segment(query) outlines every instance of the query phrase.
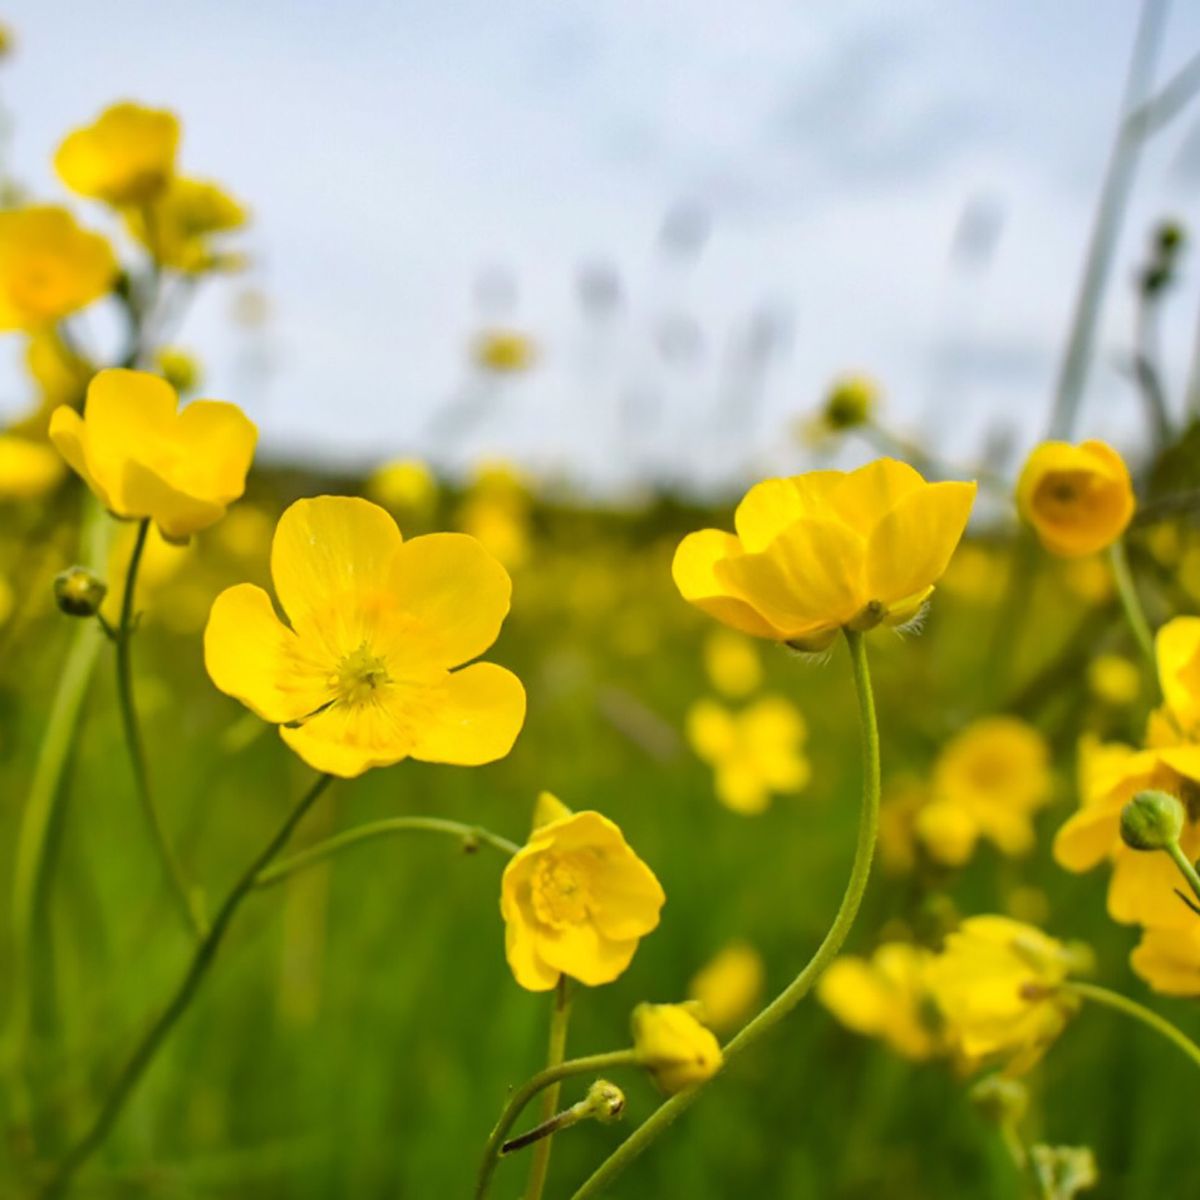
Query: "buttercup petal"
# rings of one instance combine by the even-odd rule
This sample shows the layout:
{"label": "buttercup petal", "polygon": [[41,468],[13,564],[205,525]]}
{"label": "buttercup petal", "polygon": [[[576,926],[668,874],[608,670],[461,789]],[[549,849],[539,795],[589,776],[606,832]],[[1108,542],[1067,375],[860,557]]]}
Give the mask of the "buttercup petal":
{"label": "buttercup petal", "polygon": [[522,684],[513,673],[492,663],[476,663],[449,674],[443,684],[429,689],[421,696],[418,713],[411,717],[411,755],[421,761],[465,765],[479,765],[500,759],[509,752],[524,723],[527,699]]}
{"label": "buttercup petal", "polygon": [[672,563],[672,576],[683,598],[732,628],[753,636],[781,640],[787,637],[749,603],[730,594],[728,588],[719,581],[716,574],[716,567],[728,558],[742,553],[741,543],[732,535],[713,529],[688,534],[679,544]]}
{"label": "buttercup petal", "polygon": [[845,476],[831,495],[830,500],[839,517],[865,538],[870,536],[883,515],[896,506],[904,497],[928,486],[920,474],[908,464],[891,458],[882,458],[868,463]]}
{"label": "buttercup petal", "polygon": [[235,404],[221,401],[197,400],[188,404],[178,416],[174,436],[187,450],[167,477],[182,491],[205,497],[226,506],[243,494],[246,476],[252,463],[258,435],[257,428]]}
{"label": "buttercup petal", "polygon": [[767,479],[751,488],[737,507],[734,520],[738,538],[745,552],[756,553],[766,549],[770,542],[801,517],[824,515],[830,497],[845,478],[844,471],[813,471],[798,477]]}
{"label": "buttercup petal", "polygon": [[397,720],[396,709],[384,702],[368,702],[354,705],[336,703],[304,721],[298,727],[280,726],[280,734],[287,745],[315,770],[346,778],[355,777],[372,768],[392,765],[409,756],[412,749],[412,731],[403,721]]}
{"label": "buttercup petal", "polygon": [[91,473],[87,459],[87,429],[83,420],[75,410],[65,405],[54,410],[49,425],[49,438],[67,463],[83,480],[104,506],[111,511],[112,503],[107,488]]}

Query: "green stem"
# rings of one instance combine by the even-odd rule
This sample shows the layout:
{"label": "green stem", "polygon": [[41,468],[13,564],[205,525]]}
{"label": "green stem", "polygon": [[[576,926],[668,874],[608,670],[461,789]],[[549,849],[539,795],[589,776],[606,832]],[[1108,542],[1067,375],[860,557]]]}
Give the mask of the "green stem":
{"label": "green stem", "polygon": [[[862,634],[845,629],[858,702],[862,741],[863,780],[862,800],[855,855],[848,883],[834,921],[813,956],[791,983],[723,1048],[725,1067],[775,1028],[802,1000],[841,949],[855,921],[867,885],[877,837],[880,793],[880,758],[878,729],[864,638]],[[608,1157],[571,1198],[581,1200],[598,1195],[697,1099],[705,1084],[679,1093],[664,1103]]]}
{"label": "green stem", "polygon": [[[554,1006],[551,1017],[547,1063],[547,1068],[553,1068],[564,1062],[571,1006],[570,983],[565,975],[560,975],[554,995]],[[538,1142],[533,1154],[529,1182],[526,1189],[526,1200],[541,1200],[548,1172],[552,1142],[552,1136],[546,1136]],[[539,1125],[554,1119],[559,1104],[561,1084],[555,1083],[545,1090],[542,1097]]]}
{"label": "green stem", "polygon": [[592,1073],[599,1076],[611,1069],[640,1065],[636,1050],[627,1049],[569,1060],[540,1071],[512,1094],[486,1144],[473,1196],[475,1200],[482,1200],[487,1194],[505,1136],[528,1103],[541,1091],[573,1076]]}
{"label": "green stem", "polygon": [[1061,985],[1062,990],[1123,1014],[1141,1023],[1178,1047],[1196,1066],[1200,1068],[1200,1047],[1169,1021],[1143,1005],[1109,989],[1082,982],[1069,982]]}
{"label": "green stem", "polygon": [[1178,842],[1168,843],[1166,850],[1188,883],[1196,897],[1200,900],[1200,877],[1194,865],[1184,853]]}
{"label": "green stem", "polygon": [[207,925],[198,896],[189,885],[172,846],[150,788],[143,745],[134,698],[131,657],[131,647],[135,618],[135,594],[138,572],[149,530],[149,518],[140,521],[126,576],[119,621],[116,631],[116,672],[118,696],[124,734],[137,794],[163,867],[185,923],[198,941],[205,936]]}
{"label": "green stem", "polygon": [[477,843],[486,844],[511,857],[521,848],[516,844],[479,826],[431,817],[402,817],[385,819],[361,825],[333,836],[284,859],[261,872],[253,886],[261,888],[273,886],[295,873],[317,864],[343,850],[378,837],[411,832],[428,832],[444,834],[459,838],[466,845]]}
{"label": "green stem", "polygon": [[1119,538],[1110,546],[1110,561],[1119,598],[1130,629],[1157,680],[1157,666],[1153,636],[1138,594],[1129,563],[1124,540]]}
{"label": "green stem", "polygon": [[244,899],[253,889],[257,876],[285,845],[297,825],[330,783],[333,778],[327,774],[319,777],[288,815],[277,831],[240,877],[226,897],[207,932],[195,951],[188,968],[167,1005],[144,1036],[117,1078],[92,1124],[61,1161],[40,1194],[41,1200],[52,1200],[65,1194],[74,1175],[104,1141],[136,1085],[151,1063],[167,1035],[189,1006],[212,963],[229,925]]}

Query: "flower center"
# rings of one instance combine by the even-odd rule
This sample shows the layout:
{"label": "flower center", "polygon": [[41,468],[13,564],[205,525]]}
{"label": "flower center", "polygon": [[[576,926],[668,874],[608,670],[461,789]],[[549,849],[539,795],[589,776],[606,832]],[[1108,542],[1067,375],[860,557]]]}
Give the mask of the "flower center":
{"label": "flower center", "polygon": [[555,928],[582,923],[588,916],[591,897],[586,875],[570,856],[547,854],[540,860],[532,881],[532,902],[535,914],[540,922]]}
{"label": "flower center", "polygon": [[338,668],[334,686],[340,701],[351,706],[363,705],[371,701],[378,689],[390,681],[385,660],[372,652],[365,642],[354,651],[343,658]]}

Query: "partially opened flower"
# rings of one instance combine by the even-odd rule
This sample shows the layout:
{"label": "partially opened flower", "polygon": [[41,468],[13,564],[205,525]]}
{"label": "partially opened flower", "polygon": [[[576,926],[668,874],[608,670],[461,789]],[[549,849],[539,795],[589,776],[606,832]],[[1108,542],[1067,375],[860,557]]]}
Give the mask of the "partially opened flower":
{"label": "partially opened flower", "polygon": [[735,512],[736,536],[712,528],[688,535],[678,547],[673,564],[673,577],[684,598],[724,623],[749,634],[812,649],[827,647],[841,627],[862,630],[881,624],[902,625],[917,615],[948,563],[966,525],[976,490],[974,483],[926,483],[915,469],[895,460],[881,459],[853,472],[819,471],[791,478],[767,480],[751,489]]}
{"label": "partially opened flower", "polygon": [[666,1093],[673,1094],[705,1082],[721,1068],[723,1058],[720,1046],[716,1038],[685,1005],[642,1003],[635,1008],[631,1020],[634,1044],[639,1060],[650,1072],[658,1086]]}
{"label": "partially opened flower", "polygon": [[[1164,791],[1183,801],[1185,809],[1200,795],[1200,745],[1167,746],[1138,750],[1117,743],[1103,744],[1085,738],[1079,750],[1080,807],[1059,830],[1054,841],[1054,857],[1067,871],[1084,872],[1108,860],[1113,865],[1107,898],[1109,915],[1118,922],[1170,928],[1189,927],[1196,917],[1178,897],[1178,871],[1167,855],[1137,851],[1126,844],[1120,834],[1123,807],[1138,793],[1150,789]],[[1200,854],[1200,829],[1190,816],[1180,836],[1180,845],[1190,859]]]}
{"label": "partially opened flower", "polygon": [[1003,1059],[1009,1074],[1020,1074],[1035,1065],[1078,1007],[1078,999],[1062,988],[1070,973],[1083,965],[1081,954],[1033,927],[1002,916],[987,915],[969,918],[946,938],[944,949],[928,967],[927,982],[958,1049],[969,1062]]}
{"label": "partially opened flower", "polygon": [[140,205],[151,201],[164,189],[173,174],[180,133],[177,117],[168,111],[152,109],[133,102],[122,102],[110,106],[91,124],[69,134],[60,145],[54,160],[55,169],[65,185],[77,193],[115,206]]}
{"label": "partially opened flower", "polygon": [[67,210],[53,205],[0,210],[0,332],[19,330],[40,331],[81,309],[110,292],[117,278],[118,264],[106,238],[81,228]]}
{"label": "partially opened flower", "polygon": [[227,506],[242,495],[258,432],[237,406],[223,401],[197,400],[178,410],[178,396],[168,383],[156,374],[111,368],[97,374],[89,384],[82,417],[68,405],[56,409],[50,422],[50,438],[70,466],[80,475],[108,510],[118,517],[153,520],[167,539],[182,540],[216,522],[224,515]]}
{"label": "partially opened flower", "polygon": [[61,458],[46,443],[7,434],[0,434],[0,500],[37,498],[55,486],[63,478],[64,470]]}
{"label": "partially opened flower", "polygon": [[197,274],[211,270],[241,266],[241,258],[222,251],[215,241],[218,235],[239,229],[247,223],[247,214],[242,205],[215,183],[175,175],[152,203],[126,210],[126,224],[132,234],[150,253],[159,264],[187,274]]}
{"label": "partially opened flower", "polygon": [[697,755],[713,767],[717,797],[731,810],[745,814],[761,813],[768,807],[772,794],[798,792],[807,785],[812,770],[802,748],[808,732],[801,711],[781,696],[765,696],[736,713],[709,699],[700,700],[692,706],[687,719],[688,738]]}
{"label": "partially opened flower", "polygon": [[1078,446],[1056,441],[1042,443],[1029,455],[1017,485],[1016,498],[1021,515],[1032,524],[1043,546],[1052,553],[1069,557],[1084,556],[1103,549],[1120,537],[1134,514],[1135,502],[1129,472],[1119,453],[1105,443],[1092,440]]}
{"label": "partially opened flower", "polygon": [[921,947],[900,941],[882,944],[869,959],[848,955],[837,958],[822,976],[817,987],[818,998],[842,1024],[858,1033],[882,1039],[903,1057],[918,1061],[931,1058],[945,1051],[941,1020],[930,991],[926,975],[935,955]]}
{"label": "partially opened flower", "polygon": [[363,499],[325,496],[294,502],[279,520],[272,545],[271,569],[276,595],[288,623],[280,621],[265,590],[243,583],[221,592],[213,604],[204,638],[206,667],[215,685],[279,728],[284,741],[313,768],[347,778],[410,757],[428,762],[479,765],[507,755],[524,721],[526,694],[513,673],[490,663],[470,663],[492,645],[508,612],[511,586],[507,573],[475,540],[460,534],[433,534],[405,541],[390,514]]}
{"label": "partially opened flower", "polygon": [[551,990],[563,974],[592,987],[611,982],[629,966],[640,940],[657,926],[665,895],[652,870],[629,848],[620,829],[607,818],[593,811],[574,813],[548,800],[539,804],[539,821],[525,846],[510,860],[502,878],[501,911],[506,927],[506,957],[518,984],[531,991]]}

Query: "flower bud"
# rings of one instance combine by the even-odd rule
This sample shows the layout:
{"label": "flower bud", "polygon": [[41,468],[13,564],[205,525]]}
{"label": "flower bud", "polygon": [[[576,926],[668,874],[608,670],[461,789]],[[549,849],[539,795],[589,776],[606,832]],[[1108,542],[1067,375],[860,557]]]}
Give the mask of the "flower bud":
{"label": "flower bud", "polygon": [[624,1111],[626,1102],[623,1090],[607,1080],[599,1079],[592,1084],[584,1100],[579,1107],[581,1118],[592,1118],[603,1124],[611,1123],[620,1119]]}
{"label": "flower bud", "polygon": [[58,607],[65,614],[77,617],[92,617],[98,614],[107,592],[107,585],[91,571],[81,566],[72,566],[58,574],[53,581],[54,598]]}
{"label": "flower bud", "polygon": [[840,431],[855,428],[868,423],[872,420],[878,403],[879,389],[873,380],[861,375],[850,375],[836,381],[826,399],[823,418],[830,429]]}
{"label": "flower bud", "polygon": [[1120,833],[1125,844],[1136,850],[1161,850],[1178,843],[1185,821],[1184,807],[1176,797],[1160,790],[1147,790],[1139,793],[1125,805],[1121,814]]}
{"label": "flower bud", "polygon": [[722,1052],[715,1036],[683,1005],[642,1003],[635,1008],[631,1020],[634,1044],[639,1060],[650,1072],[658,1086],[667,1093],[673,1094],[701,1083],[712,1077],[722,1066]]}
{"label": "flower bud", "polygon": [[984,1077],[970,1089],[969,1098],[979,1113],[998,1126],[1015,1124],[1022,1120],[1028,1107],[1028,1091],[1023,1082],[1000,1073],[996,1073]]}

